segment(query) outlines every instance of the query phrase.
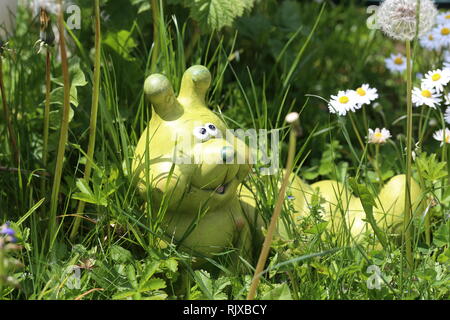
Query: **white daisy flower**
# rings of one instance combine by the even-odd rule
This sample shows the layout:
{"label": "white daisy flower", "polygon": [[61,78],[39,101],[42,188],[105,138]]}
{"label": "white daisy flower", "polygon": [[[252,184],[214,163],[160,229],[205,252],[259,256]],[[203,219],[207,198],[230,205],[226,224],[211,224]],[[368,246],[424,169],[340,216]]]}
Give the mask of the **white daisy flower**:
{"label": "white daisy flower", "polygon": [[355,90],[356,94],[357,103],[361,106],[366,104],[370,104],[371,102],[375,100],[379,97],[376,88],[372,88],[367,84],[363,84],[362,86]]}
{"label": "white daisy flower", "polygon": [[445,50],[443,53],[443,57],[444,63],[450,63],[450,52],[449,50]]}
{"label": "white daisy flower", "polygon": [[380,130],[379,128],[376,128],[375,131],[371,129],[367,130],[369,131],[368,137],[367,138],[369,143],[376,144],[382,144],[386,142],[391,136],[390,131],[384,128]]}
{"label": "white daisy flower", "polygon": [[436,38],[436,41],[438,41],[441,47],[448,47],[450,44],[450,25],[440,25],[435,28],[432,31]]}
{"label": "white daisy flower", "polygon": [[444,119],[447,124],[450,124],[450,107],[447,107],[447,108],[444,115]]}
{"label": "white daisy flower", "polygon": [[336,113],[339,115],[344,116],[349,111],[353,111],[360,108],[357,103],[356,91],[351,90],[344,91],[339,91],[337,96],[332,95],[329,104],[329,111],[332,113]]}
{"label": "white daisy flower", "polygon": [[423,105],[426,105],[432,108],[436,108],[436,104],[440,104],[442,100],[440,94],[437,94],[435,90],[431,88],[422,86],[422,88],[414,88],[412,94],[412,101],[416,107],[419,107]]}
{"label": "white daisy flower", "polygon": [[441,142],[441,147],[444,143],[450,144],[450,130],[447,128],[445,128],[445,132],[442,128],[434,133],[433,136],[434,139]]}
{"label": "white daisy flower", "polygon": [[430,51],[436,50],[440,50],[441,48],[441,40],[439,36],[438,37],[433,29],[431,32],[430,32],[426,35],[420,38],[420,45],[424,48]]}
{"label": "white daisy flower", "polygon": [[407,62],[406,57],[401,54],[391,54],[391,56],[390,57],[385,59],[385,63],[387,68],[392,72],[400,72],[400,73],[406,70],[407,66]]}
{"label": "white daisy flower", "polygon": [[439,69],[431,71],[428,72],[425,77],[422,81],[422,83],[425,87],[432,88],[436,90],[436,93],[440,93],[444,91],[444,86],[446,86],[450,81],[450,69],[445,68],[443,69]]}
{"label": "white daisy flower", "polygon": [[445,11],[447,12],[443,12],[437,15],[436,20],[437,24],[446,24],[450,23],[450,11]]}
{"label": "white daisy flower", "polygon": [[444,103],[446,106],[450,106],[450,93],[446,94],[444,96]]}

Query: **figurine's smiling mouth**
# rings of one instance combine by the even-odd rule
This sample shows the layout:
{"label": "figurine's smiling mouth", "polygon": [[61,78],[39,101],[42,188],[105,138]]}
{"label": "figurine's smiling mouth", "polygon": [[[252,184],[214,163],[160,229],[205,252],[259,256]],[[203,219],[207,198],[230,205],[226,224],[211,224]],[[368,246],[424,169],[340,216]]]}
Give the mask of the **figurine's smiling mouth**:
{"label": "figurine's smiling mouth", "polygon": [[219,194],[223,194],[225,193],[228,186],[228,184],[224,184],[226,185],[221,185],[215,189],[215,192]]}
{"label": "figurine's smiling mouth", "polygon": [[235,178],[230,181],[213,188],[203,188],[195,186],[191,186],[194,187],[194,188],[204,192],[213,193],[219,195],[224,195],[230,190],[230,186],[234,185],[235,181],[236,183],[237,181]]}

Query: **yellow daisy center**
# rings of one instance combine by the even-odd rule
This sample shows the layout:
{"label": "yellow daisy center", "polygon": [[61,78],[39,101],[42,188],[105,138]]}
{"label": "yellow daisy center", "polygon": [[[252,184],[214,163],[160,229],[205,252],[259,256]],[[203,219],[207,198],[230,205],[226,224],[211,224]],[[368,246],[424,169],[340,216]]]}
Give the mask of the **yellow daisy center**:
{"label": "yellow daisy center", "polygon": [[366,91],[362,88],[358,88],[356,91],[360,96],[364,96],[366,95]]}
{"label": "yellow daisy center", "polygon": [[450,14],[448,15],[447,16],[446,14],[445,19],[450,19]]}
{"label": "yellow daisy center", "polygon": [[402,57],[398,57],[394,59],[394,63],[398,65],[402,65],[403,63],[403,59]]}
{"label": "yellow daisy center", "polygon": [[343,96],[339,98],[339,102],[343,104],[345,104],[349,102],[349,98],[347,96]]}
{"label": "yellow daisy center", "polygon": [[446,134],[448,135],[443,134],[445,135],[445,142],[448,144],[450,144],[450,135]]}
{"label": "yellow daisy center", "polygon": [[383,138],[383,134],[380,132],[375,132],[374,135],[374,137],[378,139]]}
{"label": "yellow daisy center", "polygon": [[437,81],[441,79],[441,75],[437,73],[433,75],[432,74],[432,79],[433,81]]}
{"label": "yellow daisy center", "polygon": [[429,35],[428,39],[431,41],[435,39],[434,38],[433,35]]}
{"label": "yellow daisy center", "polygon": [[450,29],[445,27],[441,29],[441,34],[444,35],[449,35],[450,33]]}
{"label": "yellow daisy center", "polygon": [[432,97],[432,95],[430,91],[428,90],[423,90],[421,93],[423,97],[430,98]]}

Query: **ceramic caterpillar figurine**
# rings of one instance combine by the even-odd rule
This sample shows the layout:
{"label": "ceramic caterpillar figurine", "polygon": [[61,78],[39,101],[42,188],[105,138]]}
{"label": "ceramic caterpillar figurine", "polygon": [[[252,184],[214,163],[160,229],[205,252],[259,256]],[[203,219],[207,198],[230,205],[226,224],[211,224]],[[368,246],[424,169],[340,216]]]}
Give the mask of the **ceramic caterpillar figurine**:
{"label": "ceramic caterpillar figurine", "polygon": [[[210,72],[204,66],[193,66],[186,71],[182,79],[180,94],[176,98],[171,84],[165,76],[156,73],[147,78],[144,87],[145,94],[153,106],[151,121],[138,142],[133,163],[133,172],[138,180],[137,184],[140,192],[145,196],[151,187],[152,202],[156,207],[167,206],[162,225],[167,236],[178,241],[183,248],[208,257],[231,250],[245,257],[252,257],[253,243],[260,242],[251,235],[259,221],[253,198],[248,190],[243,187],[242,183],[250,171],[248,147],[238,139],[231,142],[224,138],[226,127],[223,121],[206,106],[205,96],[211,82]],[[181,163],[174,163],[174,156],[179,156]],[[239,156],[243,160],[240,165],[235,161]]]}
{"label": "ceramic caterpillar figurine", "polygon": [[[186,71],[183,77],[179,97],[175,96],[171,83],[166,77],[160,74],[153,74],[146,79],[144,87],[145,94],[153,107],[152,117],[136,148],[132,169],[140,192],[145,197],[150,196],[155,219],[161,219],[161,226],[167,236],[176,240],[184,249],[208,257],[231,251],[252,262],[262,241],[262,218],[256,208],[254,193],[242,185],[251,171],[249,150],[246,144],[237,138],[224,138],[227,127],[223,121],[206,106],[205,96],[211,82],[210,72],[204,66],[193,66]],[[332,181],[322,181],[309,186],[294,174],[289,189],[289,199],[293,221],[309,214],[308,206],[316,188],[327,203],[323,204],[330,231],[337,231],[345,221],[356,241],[370,226],[364,221],[365,214],[359,199],[351,195],[342,184]],[[379,195],[380,203],[374,213],[381,228],[394,231],[403,220],[405,175],[393,177],[385,186]],[[415,211],[419,211],[421,190],[418,185],[412,180],[412,196]],[[279,236],[287,237],[286,227],[279,223]],[[165,212],[162,218],[157,216],[160,209]]]}

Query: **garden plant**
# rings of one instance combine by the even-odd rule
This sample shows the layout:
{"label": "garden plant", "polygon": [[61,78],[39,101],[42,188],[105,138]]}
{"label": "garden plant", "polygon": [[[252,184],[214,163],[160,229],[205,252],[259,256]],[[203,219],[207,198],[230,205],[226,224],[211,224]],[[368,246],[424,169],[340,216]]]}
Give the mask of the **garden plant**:
{"label": "garden plant", "polygon": [[322,300],[339,299],[362,300],[450,299],[450,12],[430,0],[384,0],[373,6],[366,1],[224,0],[72,0],[0,0],[0,299],[74,300]]}

